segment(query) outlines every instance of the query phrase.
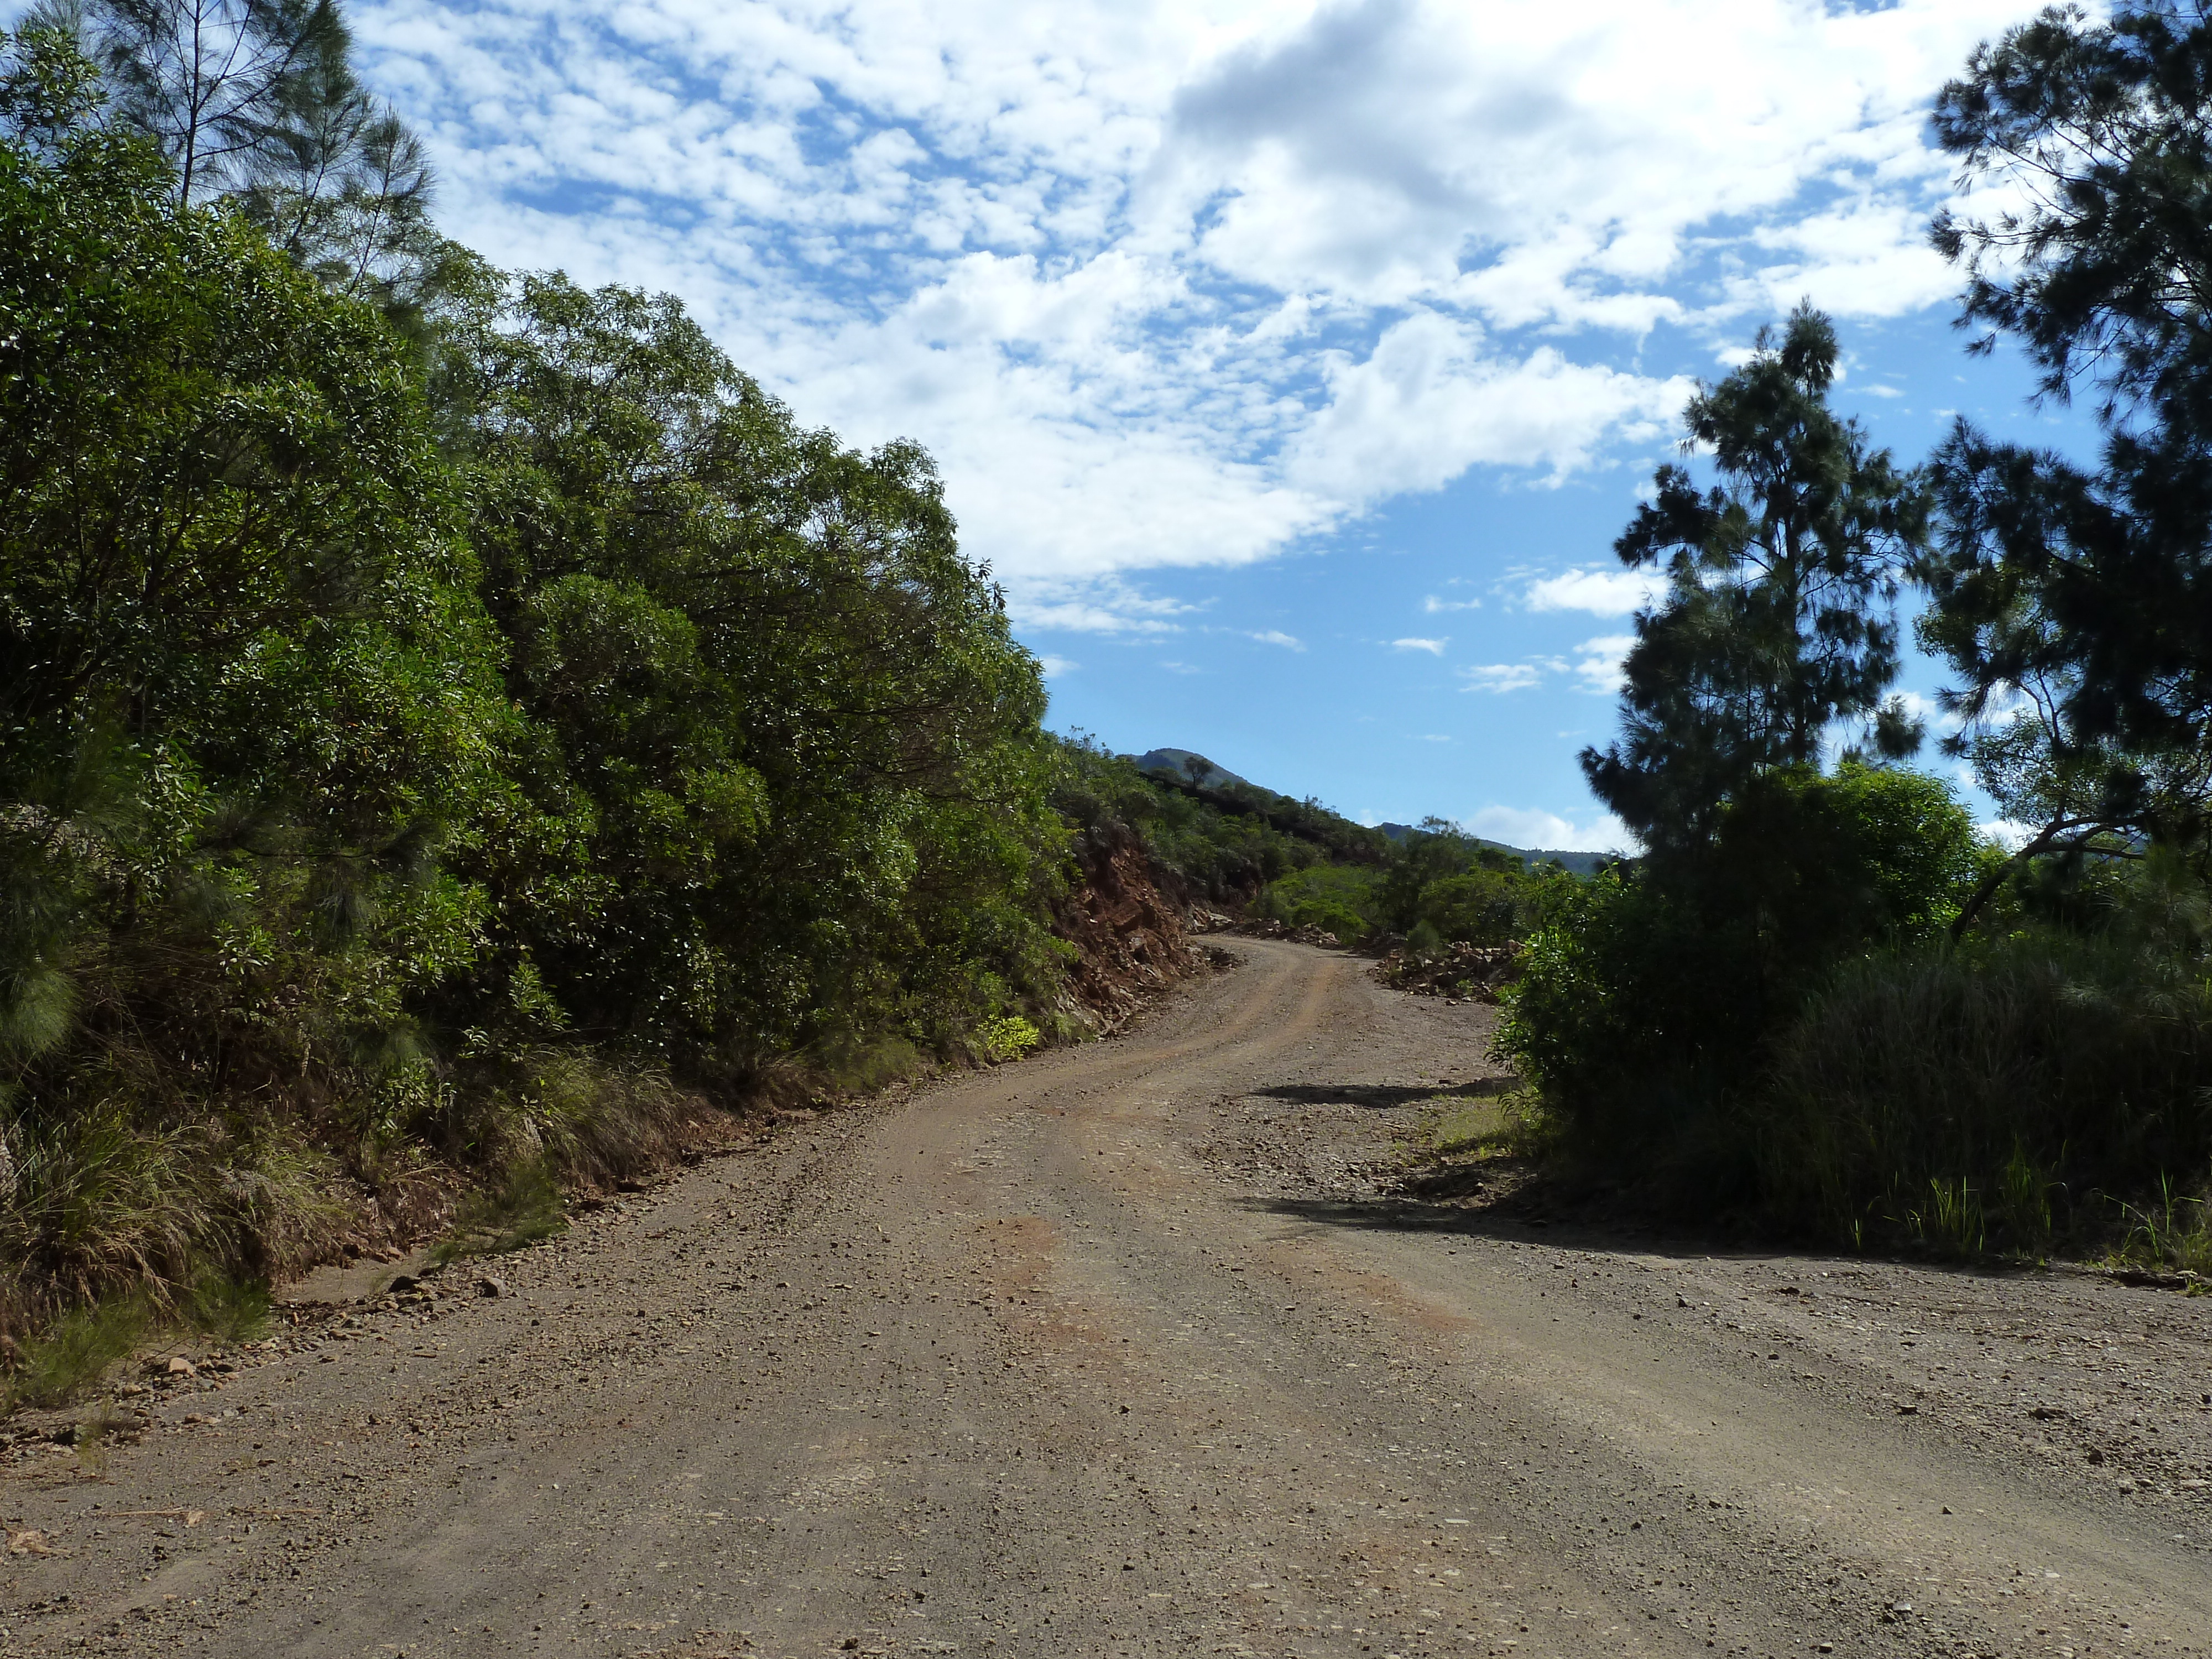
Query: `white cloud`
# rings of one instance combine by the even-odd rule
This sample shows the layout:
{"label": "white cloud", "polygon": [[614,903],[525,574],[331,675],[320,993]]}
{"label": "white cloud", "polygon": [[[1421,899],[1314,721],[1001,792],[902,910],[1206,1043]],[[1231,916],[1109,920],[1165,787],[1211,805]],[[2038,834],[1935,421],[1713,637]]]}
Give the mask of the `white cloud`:
{"label": "white cloud", "polygon": [[1573,648],[1570,657],[1532,656],[1517,663],[1480,665],[1458,671],[1469,683],[1463,690],[1502,693],[1529,689],[1543,683],[1548,676],[1569,675],[1578,683],[1574,689],[1585,692],[1609,695],[1620,688],[1622,660],[1635,642],[1633,635],[1603,635],[1588,640]]}
{"label": "white cloud", "polygon": [[1529,850],[1614,852],[1633,852],[1638,845],[1620,819],[1607,813],[1580,823],[1550,811],[1490,805],[1474,812],[1466,820],[1467,827],[1480,836]]}
{"label": "white cloud", "polygon": [[1434,594],[1424,598],[1422,609],[1427,614],[1437,614],[1479,610],[1483,605],[1480,598],[1465,600],[1446,600]]}
{"label": "white cloud", "polygon": [[1037,659],[1041,671],[1048,680],[1062,677],[1075,671],[1079,667],[1079,664],[1065,658],[1048,653],[1041,656]]}
{"label": "white cloud", "polygon": [[1579,689],[1586,691],[1610,695],[1620,688],[1622,660],[1636,641],[1633,635],[1604,635],[1586,641],[1574,648],[1573,672],[1583,683]]}
{"label": "white cloud", "polygon": [[1409,637],[1394,640],[1390,642],[1393,648],[1403,651],[1419,651],[1441,656],[1449,642],[1448,639]]}
{"label": "white cloud", "polygon": [[1297,652],[1304,652],[1306,647],[1303,641],[1293,636],[1279,630],[1251,631],[1248,636],[1258,642],[1281,647]]}
{"label": "white cloud", "polygon": [[1414,740],[1430,743],[1448,744],[1455,740],[1450,736],[1444,734],[1425,733],[1417,735]]}
{"label": "white cloud", "polygon": [[1543,677],[1542,666],[1532,662],[1476,665],[1461,671],[1462,676],[1470,683],[1463,690],[1502,694],[1528,689],[1540,684]]}
{"label": "white cloud", "polygon": [[1529,610],[1540,611],[1579,611],[1606,617],[1626,616],[1655,601],[1668,587],[1665,575],[1644,570],[1581,568],[1531,581],[1524,600]]}
{"label": "white cloud", "polygon": [[1547,344],[1516,362],[1496,352],[1478,326],[1425,310],[1389,326],[1363,362],[1334,351],[1320,359],[1331,398],[1289,447],[1286,474],[1318,495],[1360,506],[1398,494],[1437,489],[1476,462],[1544,470],[1555,480],[1590,464],[1595,448],[1613,436],[1639,441],[1667,429],[1692,392],[1687,380],[1656,380],[1599,366],[1577,365]]}
{"label": "white cloud", "polygon": [[937,455],[968,550],[990,561],[1036,625],[1159,632],[1167,623],[1080,591],[1113,572],[1249,562],[1332,530],[1396,493],[1432,489],[1478,465],[1552,479],[1602,465],[1671,424],[1684,387],[1639,368],[1637,343],[1660,321],[1728,336],[1806,293],[1847,315],[1898,315],[1949,290],[1922,231],[1948,179],[1923,133],[1926,100],[1978,40],[2033,11],[2033,0],[1904,0],[1875,11],[1790,0],[1507,0],[1475,9],[1446,0],[1073,0],[920,7],[898,0],[356,0],[349,12],[368,76],[424,134],[444,176],[443,225],[499,262],[678,291],[737,360],[799,410],[862,445],[910,435]]}

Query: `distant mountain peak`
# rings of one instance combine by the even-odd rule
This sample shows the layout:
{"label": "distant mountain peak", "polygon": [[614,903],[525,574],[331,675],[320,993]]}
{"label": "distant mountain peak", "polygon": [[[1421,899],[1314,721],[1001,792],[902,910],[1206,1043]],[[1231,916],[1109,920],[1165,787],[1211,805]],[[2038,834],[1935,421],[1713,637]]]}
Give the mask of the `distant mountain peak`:
{"label": "distant mountain peak", "polygon": [[1136,763],[1141,772],[1166,772],[1182,781],[1194,783],[1197,787],[1217,789],[1233,784],[1247,784],[1248,781],[1220,766],[1202,755],[1183,749],[1163,747],[1152,750],[1138,758]]}

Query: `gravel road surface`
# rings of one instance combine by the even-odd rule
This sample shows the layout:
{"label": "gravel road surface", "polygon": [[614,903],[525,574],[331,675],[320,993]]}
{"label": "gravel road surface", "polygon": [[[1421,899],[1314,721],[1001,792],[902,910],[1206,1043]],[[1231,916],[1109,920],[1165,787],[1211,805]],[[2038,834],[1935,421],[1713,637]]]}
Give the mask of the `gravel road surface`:
{"label": "gravel road surface", "polygon": [[1493,1090],[1487,1011],[1386,992],[1353,959],[1291,945],[1238,941],[1241,966],[1186,988],[1136,1032],[781,1130],[588,1216],[558,1241],[441,1274],[423,1291],[307,1310],[281,1335],[118,1404],[145,1419],[137,1443],[18,1446],[0,1468],[0,1654],[878,1656],[2205,1655],[2212,1640],[2212,1302],[2072,1275],[1993,1275],[1850,1259],[1748,1255],[1390,1197],[1401,1146],[1445,1099]]}

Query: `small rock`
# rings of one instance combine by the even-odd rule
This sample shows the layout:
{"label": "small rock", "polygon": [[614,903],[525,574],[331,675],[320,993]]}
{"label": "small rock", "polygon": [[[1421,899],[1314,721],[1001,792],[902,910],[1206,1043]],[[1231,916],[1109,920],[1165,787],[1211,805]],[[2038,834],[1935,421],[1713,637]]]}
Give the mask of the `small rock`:
{"label": "small rock", "polygon": [[393,1278],[387,1288],[391,1292],[400,1292],[418,1290],[421,1286],[422,1280],[413,1275],[401,1273]]}
{"label": "small rock", "polygon": [[2136,1491],[2136,1484],[2132,1479],[2123,1479],[2118,1484],[2118,1490],[2124,1494],[2130,1494]]}
{"label": "small rock", "polygon": [[1903,1416],[1917,1416],[1919,1407],[1913,1404],[1899,1404],[1896,1408],[1897,1413]]}
{"label": "small rock", "polygon": [[498,1298],[508,1294],[508,1287],[501,1279],[485,1274],[477,1279],[475,1286],[477,1296],[488,1298]]}
{"label": "small rock", "polygon": [[2106,1461],[2105,1452],[2100,1448],[2092,1447],[2087,1452],[2087,1460],[2090,1464],[2101,1466]]}
{"label": "small rock", "polygon": [[162,1374],[173,1377],[189,1378],[197,1376],[197,1368],[191,1360],[177,1355],[168,1359],[162,1370]]}

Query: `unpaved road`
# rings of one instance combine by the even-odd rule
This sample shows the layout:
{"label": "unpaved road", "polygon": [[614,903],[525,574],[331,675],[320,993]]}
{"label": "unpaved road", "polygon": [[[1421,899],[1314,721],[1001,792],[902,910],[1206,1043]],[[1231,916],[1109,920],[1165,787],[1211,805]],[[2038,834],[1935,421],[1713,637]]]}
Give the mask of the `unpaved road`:
{"label": "unpaved road", "polygon": [[932,1088],[904,1103],[820,1120],[596,1214],[562,1239],[499,1261],[507,1296],[368,1305],[240,1358],[236,1373],[159,1395],[155,1431],[89,1470],[58,1448],[20,1455],[0,1478],[0,1513],[21,1552],[0,1555],[0,1650],[264,1654],[1657,1655],[2204,1653],[2212,1637],[2211,1302],[2074,1279],[1985,1277],[1853,1261],[1723,1255],[1378,1200],[1372,1170],[1441,1089],[1481,1090],[1489,1014],[1385,993],[1352,959],[1255,941],[1242,968],[1189,988],[1135,1035]]}

